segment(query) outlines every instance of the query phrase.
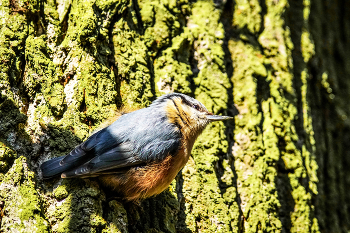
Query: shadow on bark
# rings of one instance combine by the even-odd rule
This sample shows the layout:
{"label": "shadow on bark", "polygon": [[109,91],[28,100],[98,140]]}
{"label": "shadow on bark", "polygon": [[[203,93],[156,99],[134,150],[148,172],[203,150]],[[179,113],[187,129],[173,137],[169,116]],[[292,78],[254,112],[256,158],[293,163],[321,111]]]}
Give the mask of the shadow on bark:
{"label": "shadow on bark", "polygon": [[293,190],[291,186],[289,177],[288,176],[289,171],[285,168],[284,162],[281,158],[278,162],[278,174],[276,178],[276,186],[278,197],[280,203],[280,207],[278,211],[279,216],[282,224],[282,232],[291,232],[292,225],[291,218],[291,214],[294,210],[295,206],[295,202],[293,198],[292,193]]}

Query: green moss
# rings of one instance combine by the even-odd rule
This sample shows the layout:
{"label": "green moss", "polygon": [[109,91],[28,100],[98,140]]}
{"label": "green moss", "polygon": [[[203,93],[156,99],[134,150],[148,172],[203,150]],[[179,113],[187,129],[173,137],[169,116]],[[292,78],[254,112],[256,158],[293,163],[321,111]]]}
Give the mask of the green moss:
{"label": "green moss", "polygon": [[[316,174],[317,166],[312,154],[314,150],[306,145],[314,140],[311,120],[308,116],[308,101],[306,97],[307,89],[305,75],[301,75],[302,85],[300,90],[295,90],[293,82],[299,82],[294,79],[290,71],[294,68],[295,75],[300,69],[300,62],[291,60],[293,46],[291,33],[281,17],[288,3],[280,0],[277,5],[266,1],[266,14],[264,18],[264,30],[259,36],[258,40],[262,48],[248,45],[241,42],[232,40],[229,46],[234,66],[234,74],[232,79],[235,84],[234,89],[234,101],[240,113],[236,118],[235,141],[233,152],[235,159],[235,165],[240,186],[238,190],[242,203],[242,210],[247,222],[244,223],[246,232],[253,232],[257,229],[263,231],[280,231],[282,227],[281,222],[291,221],[291,232],[297,232],[311,225],[312,209],[309,204],[313,194],[317,193],[316,187],[317,179]],[[280,199],[285,206],[284,197],[279,194],[281,187],[275,187],[279,184],[277,172],[282,169],[287,169],[293,199],[295,203],[293,207],[281,206]],[[301,126],[307,131],[308,141],[302,148],[297,148],[300,133],[296,128],[298,124],[298,108],[296,100],[298,91],[301,93],[303,105],[302,111],[304,122]],[[302,53],[306,62],[313,55],[313,49],[307,33],[301,34]],[[289,208],[293,210],[288,221],[285,216],[279,214],[278,209]],[[301,181],[307,177],[312,177],[306,188]],[[241,5],[237,4],[235,8],[236,13],[240,14]],[[282,161],[282,165],[275,166]],[[263,219],[269,219],[266,223]]]}
{"label": "green moss", "polygon": [[19,193],[23,199],[22,201],[23,201],[19,207],[20,211],[19,215],[20,219],[28,221],[33,215],[40,207],[41,206],[38,206],[37,194],[36,190],[31,187],[24,186],[20,186],[19,189]]}
{"label": "green moss", "polygon": [[[11,9],[9,1],[3,1],[0,7],[1,17],[2,19],[0,23],[0,85],[1,83],[0,90],[6,90],[6,95],[10,97],[13,96],[9,88],[11,83],[18,83],[21,75],[23,71],[24,53],[23,49],[25,44],[25,39],[28,33],[28,26],[25,15],[17,14],[11,14]],[[4,94],[4,91],[1,93]]]}
{"label": "green moss", "polygon": [[18,110],[18,107],[15,102],[11,99],[5,97],[5,99],[0,99],[0,173],[6,173],[11,166],[15,158],[17,158],[17,154],[13,147],[17,147],[13,139],[18,136],[22,139],[28,142],[30,137],[25,133],[24,128],[24,124],[28,118]]}
{"label": "green moss", "polygon": [[4,205],[3,209],[6,213],[2,220],[1,230],[6,231],[16,229],[20,232],[49,232],[48,224],[42,213],[42,201],[36,189],[34,179],[34,173],[27,168],[27,160],[22,156],[15,160],[13,165],[0,184],[0,198]]}
{"label": "green moss", "polygon": [[314,54],[315,52],[314,44],[310,37],[311,37],[310,33],[306,30],[303,30],[301,40],[301,48],[304,59],[304,63],[305,61],[307,63]]}
{"label": "green moss", "polygon": [[156,56],[158,51],[162,48],[167,47],[172,43],[172,39],[181,33],[181,26],[184,26],[185,22],[184,15],[181,13],[186,13],[188,6],[188,1],[184,0],[180,1],[163,0],[159,0],[145,1],[139,0],[140,10],[140,14],[141,18],[144,28],[144,33],[143,38],[147,47],[150,49],[149,54],[152,57]]}
{"label": "green moss", "polygon": [[40,91],[43,95],[50,109],[54,116],[58,116],[62,115],[64,110],[66,106],[65,101],[65,95],[63,91],[63,86],[59,82],[59,77],[56,71],[57,69],[50,57],[51,52],[47,45],[46,40],[46,36],[37,37],[29,36],[26,41],[26,53],[27,69],[26,78],[24,84],[26,88],[28,95],[33,99],[37,91],[35,90],[40,89]]}
{"label": "green moss", "polygon": [[259,32],[261,28],[261,21],[263,20],[261,17],[261,7],[260,2],[256,0],[252,1],[243,0],[240,0],[236,1],[233,19],[233,26],[239,28],[237,29],[242,29],[247,28],[250,33],[255,34]]}
{"label": "green moss", "polygon": [[[9,213],[3,218],[1,227],[7,231],[10,223],[17,222],[16,229],[34,231],[48,231],[40,198],[35,189],[34,179],[22,158],[12,165],[18,154],[27,154],[31,158],[54,157],[66,154],[89,135],[103,120],[113,115],[117,106],[126,105],[145,107],[157,96],[172,91],[182,92],[197,97],[213,114],[226,114],[231,95],[239,113],[235,120],[233,158],[226,154],[229,148],[224,125],[220,123],[211,124],[198,140],[193,150],[193,155],[178,181],[176,189],[144,201],[141,208],[133,208],[111,200],[105,208],[102,202],[106,199],[100,187],[93,180],[59,180],[52,189],[49,182],[44,184],[46,203],[45,210],[53,232],[125,232],[129,231],[152,232],[200,231],[205,232],[274,232],[311,230],[317,233],[319,221],[314,216],[313,198],[318,192],[316,150],[308,87],[309,74],[307,68],[316,50],[308,25],[310,1],[303,1],[303,30],[298,36],[293,25],[286,26],[287,11],[292,3],[285,1],[235,1],[232,13],[217,1],[200,1],[196,2],[164,0],[141,1],[80,1],[60,0],[11,2],[6,0],[1,2],[0,13],[5,20],[0,20],[0,142],[0,173],[1,186],[0,197]],[[334,98],[333,72],[327,72],[319,80],[330,101]],[[281,176],[287,177],[283,186],[294,201],[286,216],[283,211],[287,208],[278,186]],[[233,68],[233,77],[227,77],[225,51],[225,32],[227,37],[233,36],[229,44]],[[30,154],[32,147],[24,128],[42,149],[36,154]],[[7,139],[13,135],[25,141],[24,146]],[[229,31],[224,31],[222,23],[228,15],[234,17],[228,20]],[[298,53],[300,47],[302,58],[294,60],[293,48]],[[335,181],[336,168],[328,171]],[[281,225],[287,217],[291,227]],[[23,8],[25,13],[14,11],[13,7]],[[29,120],[19,112],[27,112]],[[232,94],[229,79],[234,83]],[[12,148],[16,144],[19,152]],[[294,47],[292,42],[299,41]],[[16,90],[16,86],[24,89]]]}
{"label": "green moss", "polygon": [[143,39],[148,50],[148,55],[153,59],[154,69],[154,81],[157,96],[171,92],[179,92],[187,94],[192,94],[191,85],[192,71],[189,63],[190,51],[192,44],[192,35],[186,27],[183,32],[180,28],[185,26],[185,16],[188,12],[189,6],[188,1],[162,1],[156,0],[154,1],[139,1],[140,9],[140,14],[143,25],[144,31]]}
{"label": "green moss", "polygon": [[172,42],[172,46],[162,51],[160,56],[155,61],[155,81],[157,93],[159,96],[165,93],[174,92],[178,92],[186,94],[192,94],[191,85],[190,80],[191,82],[192,74],[191,67],[189,63],[190,52],[189,52],[192,46],[192,38],[187,28],[186,31],[180,35],[173,38]]}
{"label": "green moss", "polygon": [[122,81],[120,85],[120,89],[123,105],[129,106],[144,107],[150,104],[153,97],[151,82],[152,75],[149,66],[150,61],[147,52],[147,48],[141,38],[141,37],[135,29],[134,30],[128,26],[129,22],[122,18],[114,26],[113,31],[114,55],[118,70],[118,75]]}
{"label": "green moss", "polygon": [[127,213],[122,204],[114,200],[109,202],[109,204],[108,204],[110,208],[107,214],[107,218],[106,219],[109,223],[109,225],[101,232],[104,233],[126,233],[128,232],[127,225],[128,227],[128,222]]}
{"label": "green moss", "polygon": [[[56,157],[65,155],[77,145],[82,142],[82,138],[76,136],[80,134],[75,134],[74,130],[75,129],[68,126],[66,127],[59,124],[58,125],[54,124],[48,124],[46,132],[49,137],[50,137],[47,141],[48,145],[50,146],[50,150],[52,154]],[[84,136],[88,136],[87,132],[86,131]]]}
{"label": "green moss", "polygon": [[1,142],[0,143],[0,172],[3,173],[7,172],[10,167],[12,164],[14,160],[17,156],[16,152],[11,149]]}
{"label": "green moss", "polygon": [[75,45],[81,44],[83,46],[96,45],[97,34],[96,31],[96,23],[92,6],[93,2],[91,1],[87,1],[83,4],[77,1],[73,1],[70,6],[71,8],[69,18],[70,22],[69,23],[67,34],[64,40],[60,46],[67,47],[72,47],[71,42],[75,43]]}
{"label": "green moss", "polygon": [[[51,156],[59,156],[67,153],[89,135],[93,128],[107,118],[113,115],[119,100],[118,96],[116,70],[113,62],[108,30],[114,15],[124,13],[127,3],[118,1],[110,1],[72,2],[70,6],[69,21],[65,23],[56,10],[55,2],[47,1],[43,7],[47,34],[38,36],[36,25],[31,26],[29,31],[30,35],[26,40],[26,71],[24,81],[24,85],[32,104],[29,124],[35,137],[43,136],[44,144],[50,148]],[[72,187],[70,182],[65,181],[54,190],[53,195],[59,202],[48,203],[47,215],[53,230],[57,232],[86,231],[95,232],[105,228],[107,223],[102,216],[102,203],[104,196],[97,185],[88,181],[76,180]],[[22,208],[21,217],[25,219],[39,221],[32,212],[37,208],[36,203]],[[19,191],[31,198],[33,194],[30,190],[23,188]],[[61,31],[61,26],[67,23],[68,27],[66,32]]]}
{"label": "green moss", "polygon": [[318,221],[317,218],[314,218],[312,223],[311,230],[312,233],[316,233],[320,232],[319,227]]}
{"label": "green moss", "polygon": [[[216,172],[216,167],[219,162],[219,156],[227,152],[228,143],[226,138],[224,125],[221,123],[211,123],[206,129],[196,142],[192,152],[193,160],[191,159],[185,167],[182,173],[184,181],[182,190],[186,199],[185,209],[187,226],[191,231],[211,232],[215,231],[224,232],[228,232],[237,229],[238,222],[231,219],[231,216],[239,216],[237,205],[232,205],[236,197],[223,193],[219,186],[219,181]],[[231,87],[225,71],[224,58],[224,53],[222,46],[224,33],[222,24],[219,21],[221,14],[220,10],[215,9],[213,3],[201,1],[192,5],[192,11],[187,24],[189,32],[193,35],[194,60],[198,69],[193,80],[195,87],[194,93],[197,99],[203,103],[214,114],[225,113],[228,101],[228,97],[226,89]],[[232,168],[225,166],[229,170]]]}
{"label": "green moss", "polygon": [[[121,14],[125,9],[126,2],[117,1],[99,2],[90,1],[82,3],[73,1],[71,5],[67,32],[60,48],[63,59],[58,57],[55,62],[60,68],[65,67],[67,69],[59,69],[62,79],[70,85],[74,92],[67,100],[69,101],[67,108],[71,110],[66,112],[63,121],[74,118],[77,129],[84,127],[75,116],[70,116],[76,112],[80,112],[80,119],[87,119],[90,126],[99,124],[105,119],[111,116],[116,107],[118,98],[118,94],[114,69],[114,64],[110,64],[110,57],[112,53],[109,43],[109,37],[108,30],[111,20],[115,14]],[[63,91],[63,89],[57,92],[64,96],[68,90]],[[57,98],[51,102],[56,102]],[[69,84],[71,80],[72,84]]]}
{"label": "green moss", "polygon": [[[279,113],[271,100],[263,101],[261,106],[264,116],[263,129],[260,128],[263,113],[259,112],[258,97],[262,98],[261,94],[257,92],[257,79],[261,79],[263,83],[267,72],[261,72],[264,60],[260,52],[251,45],[246,45],[239,41],[230,40],[229,47],[231,53],[235,71],[232,80],[234,84],[233,93],[234,101],[239,112],[235,119],[236,126],[235,131],[235,144],[232,149],[233,155],[235,160],[234,164],[237,173],[238,179],[237,183],[239,196],[240,196],[242,213],[245,218],[244,227],[247,232],[253,232],[260,231],[267,232],[274,231],[278,232],[281,228],[281,223],[276,213],[276,211],[279,205],[275,183],[276,170],[273,164],[279,159],[279,151],[277,147],[278,141],[273,129],[269,128],[273,122],[280,118],[278,114],[269,113],[270,109],[275,109],[274,112]],[[256,64],[250,68],[249,64]],[[267,222],[263,219],[269,219]],[[277,119],[271,117],[277,117]]]}
{"label": "green moss", "polygon": [[76,179],[68,180],[64,179],[58,187],[54,189],[54,195],[59,201],[51,204],[48,209],[47,215],[51,225],[52,225],[52,230],[56,232],[95,232],[106,227],[106,222],[102,216],[102,203],[105,199],[104,195],[101,191],[97,183],[88,180]]}
{"label": "green moss", "polygon": [[67,185],[65,184],[61,184],[63,185],[58,186],[54,191],[53,193],[55,198],[60,201],[60,200],[65,199],[68,195],[69,194],[67,189]]}

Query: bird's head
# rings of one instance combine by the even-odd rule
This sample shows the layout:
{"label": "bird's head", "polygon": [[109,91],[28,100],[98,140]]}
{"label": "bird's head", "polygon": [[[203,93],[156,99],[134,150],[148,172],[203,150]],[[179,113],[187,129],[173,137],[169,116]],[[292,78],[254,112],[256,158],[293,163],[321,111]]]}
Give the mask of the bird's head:
{"label": "bird's head", "polygon": [[177,93],[172,93],[161,96],[153,102],[151,106],[155,106],[164,105],[167,116],[170,122],[175,124],[179,126],[179,128],[184,129],[192,130],[194,134],[201,133],[204,129],[210,122],[217,121],[221,121],[226,120],[233,119],[233,117],[226,116],[214,115],[210,112],[207,109],[202,103],[195,99],[186,95]]}

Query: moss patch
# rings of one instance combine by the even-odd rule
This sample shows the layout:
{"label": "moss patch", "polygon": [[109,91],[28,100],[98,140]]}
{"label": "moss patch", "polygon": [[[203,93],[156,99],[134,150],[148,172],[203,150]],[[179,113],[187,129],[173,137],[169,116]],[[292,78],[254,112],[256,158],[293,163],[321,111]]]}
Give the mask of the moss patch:
{"label": "moss patch", "polygon": [[121,82],[120,85],[120,90],[123,104],[127,106],[144,107],[150,104],[153,98],[152,83],[152,73],[150,69],[150,61],[147,52],[147,48],[138,31],[136,26],[130,18],[135,13],[132,7],[128,12],[129,18],[126,19],[122,18],[114,25],[113,32],[113,42],[115,54],[115,61],[118,68],[118,76]]}
{"label": "moss patch", "polygon": [[[237,216],[238,209],[234,206],[229,205],[235,196],[229,197],[223,193],[219,185],[219,180],[216,173],[216,167],[220,161],[220,157],[227,152],[228,145],[225,133],[225,126],[221,123],[211,123],[206,129],[196,142],[192,153],[193,159],[190,160],[183,170],[182,176],[184,180],[182,191],[184,193],[185,201],[186,224],[191,231],[211,232],[215,231],[226,232],[232,231],[237,224],[236,220],[231,220],[231,216]],[[193,42],[195,70],[193,81],[195,88],[194,94],[198,100],[202,102],[207,108],[207,109],[215,114],[224,114],[227,106],[228,98],[226,89],[230,87],[229,81],[225,71],[224,56],[224,52],[222,47],[224,34],[223,26],[219,21],[222,12],[216,8],[212,2],[200,1],[192,5],[192,11],[187,24],[190,32],[193,36]]]}
{"label": "moss patch", "polygon": [[96,232],[100,229],[102,229],[107,225],[102,215],[102,203],[105,199],[104,194],[100,191],[100,187],[94,182],[88,180],[76,179],[72,179],[70,180],[63,180],[61,184],[53,190],[53,195],[59,201],[51,203],[47,210],[48,221],[49,221],[53,231],[58,232]]}
{"label": "moss patch", "polygon": [[0,199],[4,204],[3,211],[6,213],[2,220],[1,229],[6,232],[49,232],[49,226],[43,214],[42,201],[36,189],[34,179],[34,173],[27,169],[27,160],[22,156],[15,160],[15,161],[9,172],[5,175],[0,185]]}

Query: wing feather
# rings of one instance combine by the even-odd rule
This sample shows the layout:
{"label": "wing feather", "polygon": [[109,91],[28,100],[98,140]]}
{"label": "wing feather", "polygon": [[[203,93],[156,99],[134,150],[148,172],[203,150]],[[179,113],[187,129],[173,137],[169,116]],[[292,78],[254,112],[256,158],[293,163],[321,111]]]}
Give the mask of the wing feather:
{"label": "wing feather", "polygon": [[[146,146],[138,153],[133,150],[133,144],[129,142],[120,144],[118,147],[112,149],[101,155],[94,158],[88,162],[77,168],[67,172],[63,174],[67,178],[75,177],[78,176],[91,177],[103,174],[118,172],[118,169],[123,169],[136,166],[150,162],[156,160],[160,155],[164,156],[165,155],[174,154],[173,152],[178,149],[179,145],[179,140],[172,139],[165,141],[161,142],[157,142],[151,143]],[[139,155],[140,152],[143,153],[141,158]]]}

